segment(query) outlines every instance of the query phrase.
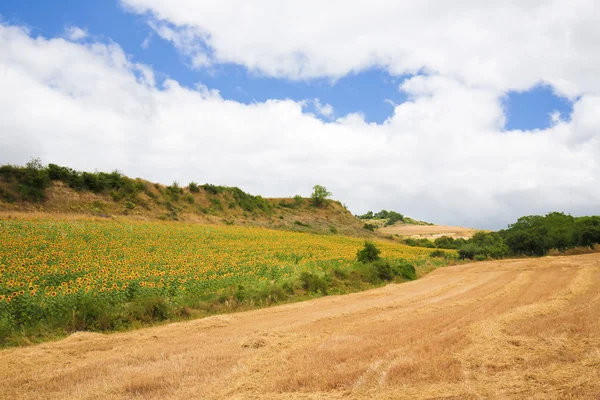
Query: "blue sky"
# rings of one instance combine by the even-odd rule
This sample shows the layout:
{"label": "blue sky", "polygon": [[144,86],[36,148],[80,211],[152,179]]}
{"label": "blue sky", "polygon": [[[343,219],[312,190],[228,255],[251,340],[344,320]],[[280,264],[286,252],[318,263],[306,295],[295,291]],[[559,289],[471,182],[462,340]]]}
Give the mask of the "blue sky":
{"label": "blue sky", "polygon": [[[311,100],[318,98],[322,104],[330,104],[334,111],[333,117],[340,117],[350,113],[361,113],[368,122],[381,123],[393,114],[393,105],[405,102],[408,97],[397,88],[407,76],[393,76],[379,68],[372,68],[337,79],[322,78],[298,80],[270,77],[260,73],[250,72],[243,66],[227,63],[199,69],[190,68],[189,62],[168,42],[158,36],[148,24],[146,18],[128,11],[116,0],[91,1],[71,0],[3,0],[0,4],[0,14],[6,23],[29,26],[33,35],[52,37],[63,35],[68,26],[76,26],[87,30],[93,40],[107,42],[114,41],[132,57],[132,61],[144,63],[152,67],[159,77],[169,77],[188,87],[201,83],[211,89],[217,89],[224,98],[248,104],[273,99]],[[510,91],[503,100],[506,116],[505,130],[519,129],[523,130],[544,129],[551,125],[550,113],[559,111],[563,119],[568,119],[573,106],[568,99],[556,96],[550,87],[539,85],[524,92]],[[305,112],[315,112],[314,103],[307,102]],[[317,115],[321,119],[328,120],[325,116]]]}

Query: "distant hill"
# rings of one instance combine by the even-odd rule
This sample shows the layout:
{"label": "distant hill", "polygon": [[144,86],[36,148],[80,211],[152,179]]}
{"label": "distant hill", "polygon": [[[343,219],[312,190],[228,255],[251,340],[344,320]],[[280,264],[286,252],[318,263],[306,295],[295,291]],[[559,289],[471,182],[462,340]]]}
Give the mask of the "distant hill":
{"label": "distant hill", "polygon": [[344,235],[369,237],[375,234],[363,228],[364,223],[355,217],[338,201],[330,200],[322,207],[313,206],[311,199],[298,196],[291,198],[266,198],[249,194],[238,188],[207,184],[199,185],[193,182],[184,187],[176,183],[167,186],[137,178],[130,178],[118,172],[82,172],[52,164],[44,166],[36,159],[23,167],[8,165],[0,166],[0,212],[39,212],[90,215],[107,218],[126,216],[130,218],[168,220],[218,224],[263,226],[271,228],[322,233],[338,233]]}

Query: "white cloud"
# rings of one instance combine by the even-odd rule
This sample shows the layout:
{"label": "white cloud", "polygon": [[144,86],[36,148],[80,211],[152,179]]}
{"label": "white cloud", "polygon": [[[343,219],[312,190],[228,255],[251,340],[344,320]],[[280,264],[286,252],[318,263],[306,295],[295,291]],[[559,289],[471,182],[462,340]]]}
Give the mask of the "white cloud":
{"label": "white cloud", "polygon": [[334,116],[334,111],[333,107],[329,104],[322,104],[318,98],[315,98],[313,101],[314,106],[317,113],[318,114],[331,120]]}
{"label": "white cloud", "polygon": [[162,36],[170,40],[188,56],[202,59],[198,64],[232,62],[269,75],[293,78],[331,77],[336,78],[373,66],[380,66],[397,75],[421,71],[453,77],[471,85],[478,85],[505,91],[509,89],[523,90],[539,83],[551,84],[558,92],[573,98],[589,91],[600,91],[597,72],[600,68],[600,54],[596,49],[600,33],[600,8],[594,0],[514,0],[478,2],[472,0],[440,1],[359,0],[301,1],[263,0],[251,2],[224,0],[216,2],[189,0],[120,0],[126,7],[136,13],[146,13],[160,30],[169,25],[170,34]]}
{"label": "white cloud", "polygon": [[218,91],[201,86],[191,90],[172,80],[156,83],[152,69],[132,62],[117,44],[77,43],[60,39],[35,38],[22,28],[0,25],[0,162],[24,164],[31,156],[83,170],[120,170],[128,174],[166,183],[196,181],[239,186],[248,191],[268,196],[308,195],[313,184],[323,184],[356,213],[379,208],[394,209],[416,218],[483,227],[501,227],[523,214],[562,210],[574,213],[597,213],[600,202],[600,117],[600,95],[586,92],[575,103],[570,121],[558,120],[549,129],[529,132],[516,131],[502,132],[504,117],[500,93],[495,87],[478,85],[451,75],[416,76],[404,82],[400,89],[408,93],[409,101],[395,107],[393,116],[381,125],[368,123],[358,114],[350,114],[327,123],[303,111],[303,103],[289,100],[272,100],[248,105],[223,99]]}
{"label": "white cloud", "polygon": [[151,32],[150,34],[148,34],[141,44],[141,46],[144,50],[149,48],[150,44],[151,44],[152,34]]}
{"label": "white cloud", "polygon": [[88,37],[88,35],[87,31],[83,29],[76,26],[69,26],[65,31],[65,37],[70,40],[73,41],[78,41],[84,39]]}

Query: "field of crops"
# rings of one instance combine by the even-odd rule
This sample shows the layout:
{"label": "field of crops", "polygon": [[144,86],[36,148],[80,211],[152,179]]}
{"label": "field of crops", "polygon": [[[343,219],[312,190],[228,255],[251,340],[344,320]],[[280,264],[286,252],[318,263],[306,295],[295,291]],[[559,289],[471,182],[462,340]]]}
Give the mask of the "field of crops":
{"label": "field of crops", "polygon": [[[18,327],[60,316],[64,320],[83,304],[125,305],[138,298],[164,298],[173,303],[222,291],[239,285],[254,286],[270,282],[281,282],[296,277],[303,271],[319,272],[329,268],[347,268],[353,264],[358,250],[363,244],[363,240],[338,236],[279,231],[251,227],[211,226],[170,222],[110,221],[78,219],[32,218],[0,218],[0,335]],[[413,260],[426,258],[431,250],[378,242],[384,258]],[[90,320],[98,315],[87,315]],[[101,312],[93,309],[87,313]]]}

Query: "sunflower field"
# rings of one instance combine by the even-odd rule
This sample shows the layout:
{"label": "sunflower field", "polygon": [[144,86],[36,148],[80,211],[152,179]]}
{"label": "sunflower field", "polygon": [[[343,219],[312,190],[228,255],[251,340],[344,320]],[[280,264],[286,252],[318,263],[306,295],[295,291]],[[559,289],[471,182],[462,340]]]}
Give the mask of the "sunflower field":
{"label": "sunflower field", "polygon": [[[51,217],[9,218],[0,218],[0,338],[28,326],[64,327],[77,321],[81,328],[99,328],[107,309],[125,309],[141,299],[160,299],[151,312],[161,316],[160,303],[177,304],[211,295],[222,293],[232,287],[253,287],[276,282],[291,281],[305,271],[318,274],[330,268],[344,269],[354,264],[357,252],[365,242],[361,239],[338,236],[272,230],[254,227],[198,225],[175,222],[149,222],[129,220],[59,219]],[[383,256],[390,259],[419,260],[428,257],[431,250],[378,241]]]}

